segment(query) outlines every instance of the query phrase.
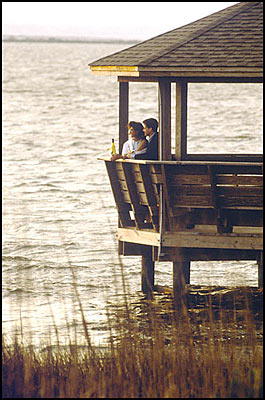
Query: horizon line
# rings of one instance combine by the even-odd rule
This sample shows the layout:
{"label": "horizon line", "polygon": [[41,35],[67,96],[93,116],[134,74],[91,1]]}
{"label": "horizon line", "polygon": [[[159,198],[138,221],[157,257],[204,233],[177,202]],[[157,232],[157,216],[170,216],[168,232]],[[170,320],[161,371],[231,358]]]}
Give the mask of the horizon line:
{"label": "horizon line", "polygon": [[46,35],[24,34],[3,34],[2,39],[3,42],[13,42],[11,41],[18,42],[28,41],[35,42],[92,42],[107,42],[105,43],[112,42],[137,43],[142,40],[136,39],[125,39],[117,38],[113,37],[113,38],[86,36],[79,36],[69,35],[71,36],[63,35]]}

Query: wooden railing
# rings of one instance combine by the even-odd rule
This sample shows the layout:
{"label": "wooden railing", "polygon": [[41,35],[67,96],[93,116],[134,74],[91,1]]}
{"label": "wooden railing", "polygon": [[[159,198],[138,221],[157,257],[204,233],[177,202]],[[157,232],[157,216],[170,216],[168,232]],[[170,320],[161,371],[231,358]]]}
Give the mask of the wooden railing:
{"label": "wooden railing", "polygon": [[[214,232],[225,237],[223,244],[227,247],[235,248],[239,242],[235,238],[236,231],[240,236],[239,227],[251,240],[243,240],[239,247],[261,249],[261,229],[263,222],[263,180],[261,163],[219,162],[187,161],[177,162],[140,161],[119,161],[113,162],[105,160],[108,173],[119,216],[120,228],[127,228],[132,229],[128,241],[160,246],[162,239],[161,235],[171,234],[171,239],[167,245],[182,247],[184,240],[172,239],[174,233],[185,232],[185,246],[196,247],[196,240],[187,240],[191,235],[196,233],[196,237],[204,232]],[[205,247],[215,247],[213,242],[205,237]],[[231,240],[228,245],[227,238],[230,233]],[[151,240],[150,231],[156,234]],[[222,247],[222,243],[217,243],[217,247]],[[145,235],[138,234],[145,231]],[[204,246],[200,242],[199,247]],[[215,234],[215,241],[218,240]]]}
{"label": "wooden railing", "polygon": [[186,163],[188,162],[177,165],[165,165],[160,167],[164,170],[164,179],[166,190],[166,201],[171,228],[175,231],[186,226],[192,228],[194,224],[203,225],[216,225],[219,233],[232,232],[233,226],[262,226],[263,192],[262,167],[257,164],[225,163]]}

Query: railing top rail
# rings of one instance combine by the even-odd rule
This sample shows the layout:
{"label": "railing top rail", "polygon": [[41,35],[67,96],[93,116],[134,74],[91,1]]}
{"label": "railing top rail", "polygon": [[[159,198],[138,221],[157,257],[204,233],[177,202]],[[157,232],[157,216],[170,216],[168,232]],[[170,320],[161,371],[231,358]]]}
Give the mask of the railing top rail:
{"label": "railing top rail", "polygon": [[[239,166],[241,165],[246,166],[262,166],[264,162],[258,162],[226,161],[167,161],[145,160],[120,160],[120,159],[113,162],[128,163],[132,163],[150,165],[225,165],[230,166],[228,165]],[[108,161],[112,161],[110,159],[106,157],[107,158],[98,158],[98,160]]]}

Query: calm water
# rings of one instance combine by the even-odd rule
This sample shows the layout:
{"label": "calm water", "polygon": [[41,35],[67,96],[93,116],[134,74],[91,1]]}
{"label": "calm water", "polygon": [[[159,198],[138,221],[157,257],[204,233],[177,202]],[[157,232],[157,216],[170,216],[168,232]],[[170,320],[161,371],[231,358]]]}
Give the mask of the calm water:
{"label": "calm water", "polygon": [[[106,304],[119,304],[122,291],[120,267],[115,236],[117,224],[117,215],[104,164],[98,157],[106,155],[112,137],[118,142],[118,85],[116,77],[93,76],[87,64],[98,58],[130,46],[125,44],[49,43],[3,43],[3,50],[3,332],[12,333],[22,324],[24,337],[30,337],[34,343],[54,342],[54,321],[58,329],[61,343],[68,343],[69,336],[83,342],[83,332],[80,313],[73,282],[75,280],[93,343],[97,344],[104,343],[107,333]],[[262,86],[257,84],[230,85],[193,84],[189,90],[189,134],[188,151],[220,153],[225,152],[262,153]],[[257,286],[257,267],[255,262],[206,263],[191,263],[191,284],[238,286]],[[157,117],[157,86],[153,84],[136,84],[130,84],[130,119],[141,121],[148,117]],[[140,289],[140,257],[127,257],[123,259],[127,285],[133,301],[139,301],[142,296]],[[172,285],[171,263],[156,263],[155,283]]]}

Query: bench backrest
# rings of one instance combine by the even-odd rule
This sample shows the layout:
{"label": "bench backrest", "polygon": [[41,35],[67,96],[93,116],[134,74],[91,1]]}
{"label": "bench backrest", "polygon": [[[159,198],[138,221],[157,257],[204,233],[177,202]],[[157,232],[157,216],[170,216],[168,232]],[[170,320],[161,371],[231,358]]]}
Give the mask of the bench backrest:
{"label": "bench backrest", "polygon": [[[165,202],[164,211],[166,215],[166,223],[170,224],[169,231],[175,224],[174,228],[188,224],[216,224],[221,228],[223,224],[227,227],[235,225],[262,226],[263,194],[263,172],[261,163],[191,162],[120,162],[106,162],[106,163],[116,203],[121,220],[123,226],[135,226],[139,229],[153,228],[157,231],[159,227],[160,186],[163,186]],[[131,218],[130,210],[135,217]]]}

